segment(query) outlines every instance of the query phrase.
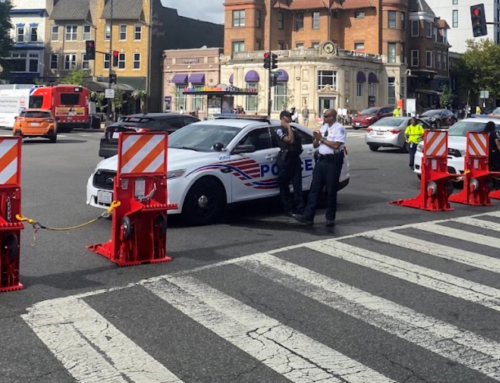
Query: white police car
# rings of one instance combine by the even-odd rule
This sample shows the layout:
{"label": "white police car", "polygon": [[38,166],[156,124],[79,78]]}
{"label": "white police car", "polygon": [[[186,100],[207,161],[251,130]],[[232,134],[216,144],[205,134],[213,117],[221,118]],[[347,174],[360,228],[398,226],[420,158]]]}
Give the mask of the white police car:
{"label": "white police car", "polygon": [[[236,117],[232,115],[217,118],[213,120],[201,121],[184,127],[169,136],[168,167],[168,201],[178,205],[178,210],[170,210],[168,214],[181,214],[187,223],[195,225],[208,224],[217,218],[226,204],[274,196],[279,194],[276,161],[279,150],[275,136],[270,130],[281,125],[279,121],[257,116]],[[117,155],[99,163],[87,182],[87,204],[104,209],[108,207],[113,199],[113,183],[117,167]],[[312,130],[297,124],[292,124],[301,134],[303,149],[302,157],[303,171],[303,190],[310,190],[314,164],[312,138]],[[340,190],[349,184],[349,163],[347,151],[340,179]]]}

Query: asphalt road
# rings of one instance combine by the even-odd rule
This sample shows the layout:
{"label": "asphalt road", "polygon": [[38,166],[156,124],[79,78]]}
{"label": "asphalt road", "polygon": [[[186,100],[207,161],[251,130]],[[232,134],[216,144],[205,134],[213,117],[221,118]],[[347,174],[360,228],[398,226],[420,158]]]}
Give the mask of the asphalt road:
{"label": "asphalt road", "polygon": [[[348,132],[351,184],[339,194],[339,208],[336,229],[325,228],[321,209],[315,227],[304,227],[283,215],[277,198],[229,209],[219,224],[203,227],[185,227],[179,219],[169,218],[167,252],[175,260],[169,263],[119,269],[105,259],[86,250],[85,246],[110,240],[110,222],[105,219],[79,230],[64,232],[39,231],[35,238],[29,224],[22,234],[21,292],[0,293],[0,372],[0,382],[141,382],[397,382],[491,382],[500,380],[499,331],[500,288],[498,255],[500,223],[497,207],[476,208],[457,205],[454,212],[433,213],[390,205],[389,201],[418,195],[420,182],[407,166],[407,155],[396,150],[368,151],[360,132]],[[85,184],[97,161],[99,132],[76,132],[62,135],[57,144],[27,140],[23,145],[23,214],[51,227],[65,227],[85,222],[101,213],[85,205]],[[483,216],[471,220],[460,218],[479,214]]]}

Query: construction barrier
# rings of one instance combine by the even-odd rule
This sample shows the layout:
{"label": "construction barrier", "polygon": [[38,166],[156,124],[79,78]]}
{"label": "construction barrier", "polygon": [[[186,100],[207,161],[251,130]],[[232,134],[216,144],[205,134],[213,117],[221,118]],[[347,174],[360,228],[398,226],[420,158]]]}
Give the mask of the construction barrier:
{"label": "construction barrier", "polygon": [[453,185],[450,180],[454,179],[458,175],[449,174],[447,165],[448,147],[448,132],[443,130],[424,131],[424,137],[423,158],[421,166],[421,192],[417,197],[409,199],[403,199],[390,202],[391,204],[431,211],[446,211],[455,210],[450,207],[448,199],[453,190]]}
{"label": "construction barrier", "polygon": [[492,185],[491,177],[500,175],[500,173],[489,171],[489,133],[467,132],[466,154],[464,170],[463,187],[462,191],[456,194],[450,196],[449,201],[476,206],[488,206],[492,205],[489,195]]}
{"label": "construction barrier", "polygon": [[147,263],[170,262],[171,258],[166,255],[167,211],[178,207],[173,204],[168,204],[167,175],[167,163],[168,137],[167,133],[120,133],[118,153],[118,168],[114,183],[114,199],[116,206],[112,218],[112,228],[111,239],[108,243],[87,246],[88,249],[109,259],[120,266],[129,266]]}
{"label": "construction barrier", "polygon": [[24,289],[20,281],[20,276],[19,272],[20,264],[20,234],[22,229],[24,229],[24,224],[15,219],[16,215],[21,213],[21,151],[22,139],[18,137],[5,137],[0,139],[0,247],[0,292],[12,291]]}

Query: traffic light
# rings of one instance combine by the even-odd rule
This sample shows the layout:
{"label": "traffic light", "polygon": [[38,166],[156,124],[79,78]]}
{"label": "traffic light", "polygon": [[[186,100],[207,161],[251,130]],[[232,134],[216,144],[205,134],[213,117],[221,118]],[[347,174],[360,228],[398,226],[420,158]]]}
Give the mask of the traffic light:
{"label": "traffic light", "polygon": [[266,69],[270,69],[271,63],[270,55],[267,51],[264,55],[264,68]]}
{"label": "traffic light", "polygon": [[112,52],[113,60],[113,64],[111,64],[115,67],[117,67],[118,66],[119,52],[115,50]]}
{"label": "traffic light", "polygon": [[278,67],[278,55],[273,53],[271,55],[271,68],[273,69],[277,69]]}
{"label": "traffic light", "polygon": [[86,59],[89,60],[94,60],[95,58],[95,41],[93,40],[86,40],[85,42],[85,46],[86,52],[85,50]]}
{"label": "traffic light", "polygon": [[487,26],[485,17],[485,13],[484,4],[478,4],[470,7],[472,26],[473,37],[487,36]]}
{"label": "traffic light", "polygon": [[116,84],[117,80],[117,76],[116,73],[111,73],[109,77],[109,83],[112,84]]}

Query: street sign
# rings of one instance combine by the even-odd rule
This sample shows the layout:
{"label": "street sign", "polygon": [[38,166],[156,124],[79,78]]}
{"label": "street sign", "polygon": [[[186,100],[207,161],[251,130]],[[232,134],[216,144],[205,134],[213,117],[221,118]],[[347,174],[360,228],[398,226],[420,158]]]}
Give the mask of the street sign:
{"label": "street sign", "polygon": [[488,99],[489,97],[489,91],[480,91],[480,98],[483,99]]}
{"label": "street sign", "polygon": [[272,76],[277,77],[281,76],[284,73],[280,70],[276,71],[271,72]]}
{"label": "street sign", "polygon": [[113,99],[115,96],[115,90],[113,89],[105,89],[105,98],[108,99]]}

